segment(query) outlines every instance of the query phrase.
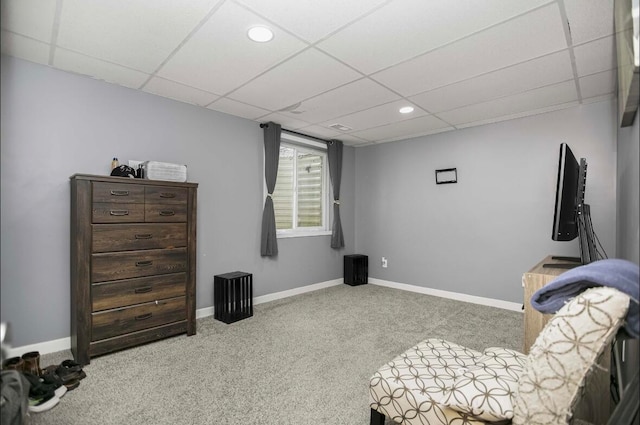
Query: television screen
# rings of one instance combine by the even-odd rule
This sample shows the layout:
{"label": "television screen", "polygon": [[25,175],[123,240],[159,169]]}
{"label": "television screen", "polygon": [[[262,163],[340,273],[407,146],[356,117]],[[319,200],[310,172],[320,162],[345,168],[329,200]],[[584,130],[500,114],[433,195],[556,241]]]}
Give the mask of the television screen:
{"label": "television screen", "polygon": [[599,254],[595,244],[597,238],[593,229],[591,219],[590,206],[585,203],[585,197],[587,166],[586,160],[582,157],[578,163],[567,143],[561,143],[560,150],[556,191],[552,239],[556,241],[570,241],[578,237],[580,253],[580,257],[551,257],[571,262],[567,264],[545,264],[544,267],[571,268],[598,260]]}
{"label": "television screen", "polygon": [[578,193],[583,189],[579,187],[580,165],[569,147],[566,143],[561,143],[560,149],[554,215],[552,239],[556,241],[570,241],[574,239],[578,236],[578,206],[582,203],[583,197]]}

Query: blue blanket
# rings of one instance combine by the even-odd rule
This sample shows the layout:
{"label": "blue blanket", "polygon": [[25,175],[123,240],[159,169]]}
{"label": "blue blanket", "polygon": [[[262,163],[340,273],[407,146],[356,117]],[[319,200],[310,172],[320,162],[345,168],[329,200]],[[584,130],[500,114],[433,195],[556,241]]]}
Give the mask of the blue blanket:
{"label": "blue blanket", "polygon": [[580,266],[563,273],[547,285],[535,292],[530,300],[533,308],[543,313],[555,313],[570,299],[589,288],[601,286],[612,287],[630,296],[630,303],[624,326],[625,330],[634,338],[640,338],[640,311],[638,301],[640,297],[640,267],[630,261],[619,259],[606,259]]}

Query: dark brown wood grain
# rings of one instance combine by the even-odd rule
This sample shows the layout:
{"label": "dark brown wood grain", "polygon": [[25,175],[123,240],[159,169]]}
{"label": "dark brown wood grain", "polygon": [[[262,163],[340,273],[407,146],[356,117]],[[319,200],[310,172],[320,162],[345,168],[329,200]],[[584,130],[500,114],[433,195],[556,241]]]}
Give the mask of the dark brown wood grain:
{"label": "dark brown wood grain", "polygon": [[108,183],[96,182],[93,185],[93,194],[92,199],[94,203],[144,203],[144,186],[136,184]]}
{"label": "dark brown wood grain", "polygon": [[98,341],[91,342],[89,346],[88,356],[93,357],[109,353],[138,345],[155,341],[161,339],[185,333],[187,328],[187,321],[179,321],[139,331],[132,332]]}
{"label": "dark brown wood grain", "polygon": [[92,254],[91,280],[93,283],[107,281],[170,273],[182,272],[187,270],[187,253],[185,248],[177,248],[173,249],[166,249],[127,251]]}
{"label": "dark brown wood grain", "polygon": [[137,204],[131,203],[95,203],[94,201],[92,208],[92,223],[119,223],[144,222],[145,212],[145,205],[142,203]]}
{"label": "dark brown wood grain", "polygon": [[93,312],[149,302],[161,299],[171,298],[186,295],[186,289],[187,273],[175,273],[137,278],[98,283],[92,285],[92,308]]}
{"label": "dark brown wood grain", "polygon": [[174,298],[119,308],[100,312],[92,313],[92,340],[95,341],[123,334],[153,327],[168,323],[186,319],[186,310],[185,297]]}
{"label": "dark brown wood grain", "polygon": [[145,202],[149,203],[164,204],[182,204],[186,206],[188,198],[188,189],[184,188],[179,188],[167,186],[166,187],[158,186],[149,186],[145,188]]}
{"label": "dark brown wood grain", "polygon": [[196,331],[195,309],[196,305],[196,248],[197,184],[133,179],[77,174],[71,177],[71,344],[75,361],[87,365],[91,357],[182,333],[193,335]]}
{"label": "dark brown wood grain", "polygon": [[102,252],[170,248],[183,247],[187,246],[187,223],[148,224],[136,223],[134,224],[95,224],[93,227],[93,233],[92,248],[94,253]]}
{"label": "dark brown wood grain", "polygon": [[186,203],[182,204],[145,203],[145,222],[187,222],[187,212],[188,208]]}

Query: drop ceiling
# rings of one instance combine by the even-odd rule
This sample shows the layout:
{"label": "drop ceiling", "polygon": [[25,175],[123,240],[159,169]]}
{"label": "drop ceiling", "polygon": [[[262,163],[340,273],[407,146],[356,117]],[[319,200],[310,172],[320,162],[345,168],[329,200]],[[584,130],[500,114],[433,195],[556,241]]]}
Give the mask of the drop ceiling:
{"label": "drop ceiling", "polygon": [[[192,0],[1,0],[2,53],[52,67],[259,122],[274,121],[289,129],[325,139],[337,138],[354,147],[389,142],[531,115],[615,97],[616,83],[615,45],[612,0]],[[256,25],[271,27],[275,38],[266,44],[249,40],[247,30]],[[413,106],[413,113],[400,114],[400,107]]]}

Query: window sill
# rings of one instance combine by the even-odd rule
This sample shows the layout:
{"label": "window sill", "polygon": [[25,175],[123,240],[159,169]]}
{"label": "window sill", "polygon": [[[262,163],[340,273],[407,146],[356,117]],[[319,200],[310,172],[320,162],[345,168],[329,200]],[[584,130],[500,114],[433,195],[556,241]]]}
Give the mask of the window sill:
{"label": "window sill", "polygon": [[327,231],[314,231],[302,232],[304,231],[298,232],[282,232],[278,231],[276,235],[278,239],[291,238],[303,237],[324,236],[331,236],[333,231],[329,230]]}

